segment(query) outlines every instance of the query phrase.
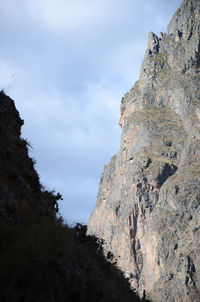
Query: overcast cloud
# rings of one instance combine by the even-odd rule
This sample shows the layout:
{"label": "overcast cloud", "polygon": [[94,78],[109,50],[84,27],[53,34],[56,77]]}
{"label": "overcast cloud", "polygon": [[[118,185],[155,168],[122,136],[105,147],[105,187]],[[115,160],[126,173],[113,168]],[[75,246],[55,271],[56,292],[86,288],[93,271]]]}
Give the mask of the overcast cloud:
{"label": "overcast cloud", "polygon": [[0,5],[1,14],[0,23],[1,40],[0,57],[0,86],[14,99],[21,116],[25,121],[22,134],[32,143],[33,151],[29,154],[37,160],[37,169],[40,175],[42,183],[50,189],[54,189],[62,194],[65,200],[60,203],[60,212],[69,223],[78,221],[86,223],[95,203],[100,177],[104,166],[119,149],[121,129],[118,125],[121,98],[133,85],[138,78],[140,66],[146,49],[148,32],[152,31],[157,33],[166,31],[166,27],[176,9],[180,6],[181,0],[72,0],[1,0]]}

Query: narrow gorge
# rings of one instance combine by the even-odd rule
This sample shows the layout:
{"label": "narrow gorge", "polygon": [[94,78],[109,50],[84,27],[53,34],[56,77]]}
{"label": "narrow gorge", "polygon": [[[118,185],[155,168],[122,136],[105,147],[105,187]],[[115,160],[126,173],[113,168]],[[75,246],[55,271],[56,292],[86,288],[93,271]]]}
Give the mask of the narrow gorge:
{"label": "narrow gorge", "polygon": [[27,140],[21,137],[21,128],[24,122],[21,118],[13,100],[6,95],[4,91],[0,91],[0,196],[0,301],[5,302],[98,302],[141,302],[138,296],[130,289],[130,285],[120,270],[109,262],[104,256],[101,242],[93,236],[86,236],[87,227],[79,223],[70,227],[63,220],[61,216],[57,216],[58,208],[58,200],[62,199],[62,194],[47,190],[42,184],[35,168],[35,161],[29,156],[30,144]]}
{"label": "narrow gorge", "polygon": [[167,29],[167,33],[160,33],[158,36],[150,31],[147,50],[141,68],[139,79],[134,86],[122,99],[120,124],[122,129],[120,149],[117,155],[113,156],[109,164],[105,166],[101,180],[96,204],[88,223],[88,234],[104,239],[105,243],[104,247],[105,251],[111,251],[117,260],[119,266],[130,280],[132,287],[142,296],[144,292],[149,299],[154,302],[200,302],[200,142],[200,0],[184,0],[181,6],[174,15]]}

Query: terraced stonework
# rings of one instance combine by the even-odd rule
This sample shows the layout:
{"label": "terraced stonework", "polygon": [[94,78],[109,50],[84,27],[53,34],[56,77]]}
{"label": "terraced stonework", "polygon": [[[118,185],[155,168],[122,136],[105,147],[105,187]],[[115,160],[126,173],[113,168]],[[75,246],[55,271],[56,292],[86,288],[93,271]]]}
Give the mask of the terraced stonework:
{"label": "terraced stonework", "polygon": [[156,302],[170,302],[174,301],[187,302],[200,301],[200,221],[199,217],[200,209],[200,0],[184,0],[180,8],[175,14],[167,29],[167,33],[160,33],[159,37],[152,33],[149,34],[148,47],[141,68],[140,77],[131,90],[122,98],[120,124],[122,128],[122,133],[120,149],[104,169],[100,184],[99,191],[95,207],[88,222],[88,234],[93,234],[105,240],[105,251],[111,251],[118,260],[118,264],[125,274],[129,278],[133,288],[142,296],[145,289],[147,297]]}

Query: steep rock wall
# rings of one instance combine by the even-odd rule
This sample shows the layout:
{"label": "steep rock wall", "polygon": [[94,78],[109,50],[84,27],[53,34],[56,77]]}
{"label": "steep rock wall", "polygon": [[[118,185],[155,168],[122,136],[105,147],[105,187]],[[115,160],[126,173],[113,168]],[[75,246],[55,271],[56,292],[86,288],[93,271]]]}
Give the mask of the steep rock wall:
{"label": "steep rock wall", "polygon": [[130,281],[133,287],[142,295],[144,290],[149,298],[156,302],[173,301],[200,301],[200,222],[199,218],[200,208],[200,83],[200,2],[196,0],[184,0],[181,6],[172,18],[166,33],[160,33],[159,37],[153,33],[149,34],[147,50],[141,68],[139,81],[134,86],[122,99],[120,124],[122,128],[122,135],[119,153],[111,159],[109,164],[105,166],[101,180],[96,204],[88,223],[88,234],[93,234],[105,240],[105,251],[111,251],[118,260],[118,264]]}

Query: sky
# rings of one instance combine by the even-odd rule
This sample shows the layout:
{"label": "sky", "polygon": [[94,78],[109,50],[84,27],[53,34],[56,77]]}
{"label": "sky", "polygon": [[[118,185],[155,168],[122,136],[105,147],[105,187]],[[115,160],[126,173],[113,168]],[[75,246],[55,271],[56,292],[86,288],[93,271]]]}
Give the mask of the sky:
{"label": "sky", "polygon": [[146,50],[148,33],[152,31],[157,34],[161,32],[166,32],[167,25],[176,10],[181,5],[181,0],[35,0],[0,0],[0,7],[1,14],[0,23],[1,44],[0,49],[0,87],[14,100],[21,117],[25,122],[22,131],[22,136],[28,140],[33,147],[29,154],[37,161],[36,168],[40,176],[41,183],[48,189],[61,193],[64,200],[59,203],[60,212],[67,223],[72,224],[77,222],[86,223],[94,207],[101,175],[103,168],[109,161],[112,156],[119,151],[121,130],[118,124],[120,115],[120,103],[124,94],[129,91],[139,77],[140,67]]}

